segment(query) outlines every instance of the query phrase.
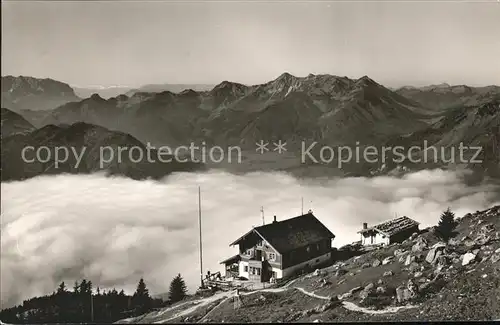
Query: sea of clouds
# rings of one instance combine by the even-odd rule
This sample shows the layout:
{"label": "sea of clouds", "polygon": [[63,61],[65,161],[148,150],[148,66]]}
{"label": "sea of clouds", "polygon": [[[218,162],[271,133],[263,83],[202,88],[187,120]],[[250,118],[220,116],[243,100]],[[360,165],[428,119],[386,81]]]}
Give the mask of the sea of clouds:
{"label": "sea of clouds", "polygon": [[300,180],[283,173],[253,173],[240,176],[222,172],[190,173],[176,174],[161,182],[132,180],[124,178],[107,178],[101,175],[66,175],[39,177],[23,181],[1,184],[1,300],[3,308],[19,303],[24,299],[52,292],[62,280],[71,288],[75,280],[88,279],[103,289],[116,287],[131,294],[139,281],[142,276],[153,295],[166,292],[172,278],[179,273],[184,277],[190,290],[195,290],[199,283],[198,185],[202,187],[202,201],[203,257],[205,270],[222,271],[220,261],[236,253],[237,249],[228,244],[253,227],[263,224],[259,207],[263,206],[266,222],[271,222],[274,215],[280,220],[301,215],[301,197],[306,211],[310,209],[336,236],[334,243],[336,247],[359,240],[358,231],[364,221],[373,224],[398,216],[406,215],[420,222],[423,227],[435,225],[441,212],[449,206],[459,216],[500,204],[499,189],[493,185],[466,186],[460,173],[437,170],[414,173],[401,178],[382,177],[370,178],[345,178],[314,180]]}

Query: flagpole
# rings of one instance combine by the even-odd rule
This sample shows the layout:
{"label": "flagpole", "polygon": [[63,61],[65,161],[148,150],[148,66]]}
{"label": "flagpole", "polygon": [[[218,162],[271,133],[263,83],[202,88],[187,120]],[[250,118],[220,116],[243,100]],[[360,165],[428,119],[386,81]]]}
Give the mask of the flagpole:
{"label": "flagpole", "polygon": [[203,275],[202,248],[202,233],[201,226],[202,228],[201,217],[201,187],[198,187],[198,192],[199,220],[199,234],[200,254],[200,272],[201,288],[204,288],[203,279]]}
{"label": "flagpole", "polygon": [[94,313],[93,298],[93,293],[91,288],[90,292],[91,304],[91,321],[93,324],[94,320]]}

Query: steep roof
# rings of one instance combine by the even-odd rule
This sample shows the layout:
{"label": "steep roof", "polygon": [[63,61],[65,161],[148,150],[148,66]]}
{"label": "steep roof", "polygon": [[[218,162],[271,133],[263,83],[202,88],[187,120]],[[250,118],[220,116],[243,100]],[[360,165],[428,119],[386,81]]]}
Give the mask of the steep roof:
{"label": "steep roof", "polygon": [[231,264],[239,262],[241,259],[241,257],[238,253],[237,255],[231,256],[231,257],[224,260],[219,263],[221,264]]}
{"label": "steep roof", "polygon": [[384,235],[391,236],[405,230],[420,224],[418,222],[405,216],[399,217],[379,224],[367,229],[363,229],[357,233],[362,233],[373,230],[376,230],[384,234]]}
{"label": "steep roof", "polygon": [[308,213],[303,215],[277,222],[272,223],[254,228],[231,244],[232,245],[236,245],[248,235],[253,232],[256,233],[266,241],[279,253],[282,254],[288,251],[314,243],[321,240],[335,238],[335,235],[327,228],[311,213]]}

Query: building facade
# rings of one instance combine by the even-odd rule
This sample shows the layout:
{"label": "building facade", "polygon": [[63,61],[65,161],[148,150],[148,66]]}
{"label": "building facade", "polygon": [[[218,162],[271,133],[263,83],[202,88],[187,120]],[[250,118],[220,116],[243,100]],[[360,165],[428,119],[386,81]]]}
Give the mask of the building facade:
{"label": "building facade", "polygon": [[311,213],[278,222],[275,217],[273,223],[254,228],[233,242],[231,246],[238,246],[239,250],[238,254],[222,262],[226,269],[226,277],[241,277],[252,281],[271,282],[276,279],[288,277],[304,269],[313,268],[328,261],[332,258],[332,240],[336,237]]}
{"label": "building facade", "polygon": [[363,246],[380,245],[387,245],[398,242],[401,242],[408,238],[414,233],[419,231],[419,223],[405,216],[396,218],[371,227],[368,227],[367,223],[363,223],[363,229],[357,232],[361,235],[361,243]]}

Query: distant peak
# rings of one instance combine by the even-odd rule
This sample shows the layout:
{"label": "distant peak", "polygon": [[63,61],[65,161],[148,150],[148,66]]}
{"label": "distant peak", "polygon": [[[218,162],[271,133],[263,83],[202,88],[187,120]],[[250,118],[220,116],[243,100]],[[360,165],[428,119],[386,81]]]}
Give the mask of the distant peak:
{"label": "distant peak", "polygon": [[179,93],[180,95],[187,96],[193,96],[198,94],[197,92],[190,88],[188,89],[186,89]]}
{"label": "distant peak", "polygon": [[297,78],[291,74],[287,72],[285,72],[279,76],[276,80],[287,80],[295,78]]}
{"label": "distant peak", "polygon": [[369,82],[374,82],[371,78],[366,75],[364,75],[364,76],[358,79],[358,81]]}
{"label": "distant peak", "polygon": [[217,91],[224,90],[233,91],[237,89],[240,90],[246,88],[246,86],[242,84],[225,80],[226,81],[223,81],[219,84],[215,86],[212,90],[213,91]]}
{"label": "distant peak", "polygon": [[370,86],[379,85],[374,80],[365,75],[357,80],[356,81],[357,84],[365,86]]}
{"label": "distant peak", "polygon": [[103,98],[97,93],[95,93],[91,95],[90,98],[90,99],[95,100],[103,100]]}
{"label": "distant peak", "polygon": [[124,94],[121,94],[117,96],[116,99],[120,101],[124,101],[128,100],[129,97],[128,96]]}

